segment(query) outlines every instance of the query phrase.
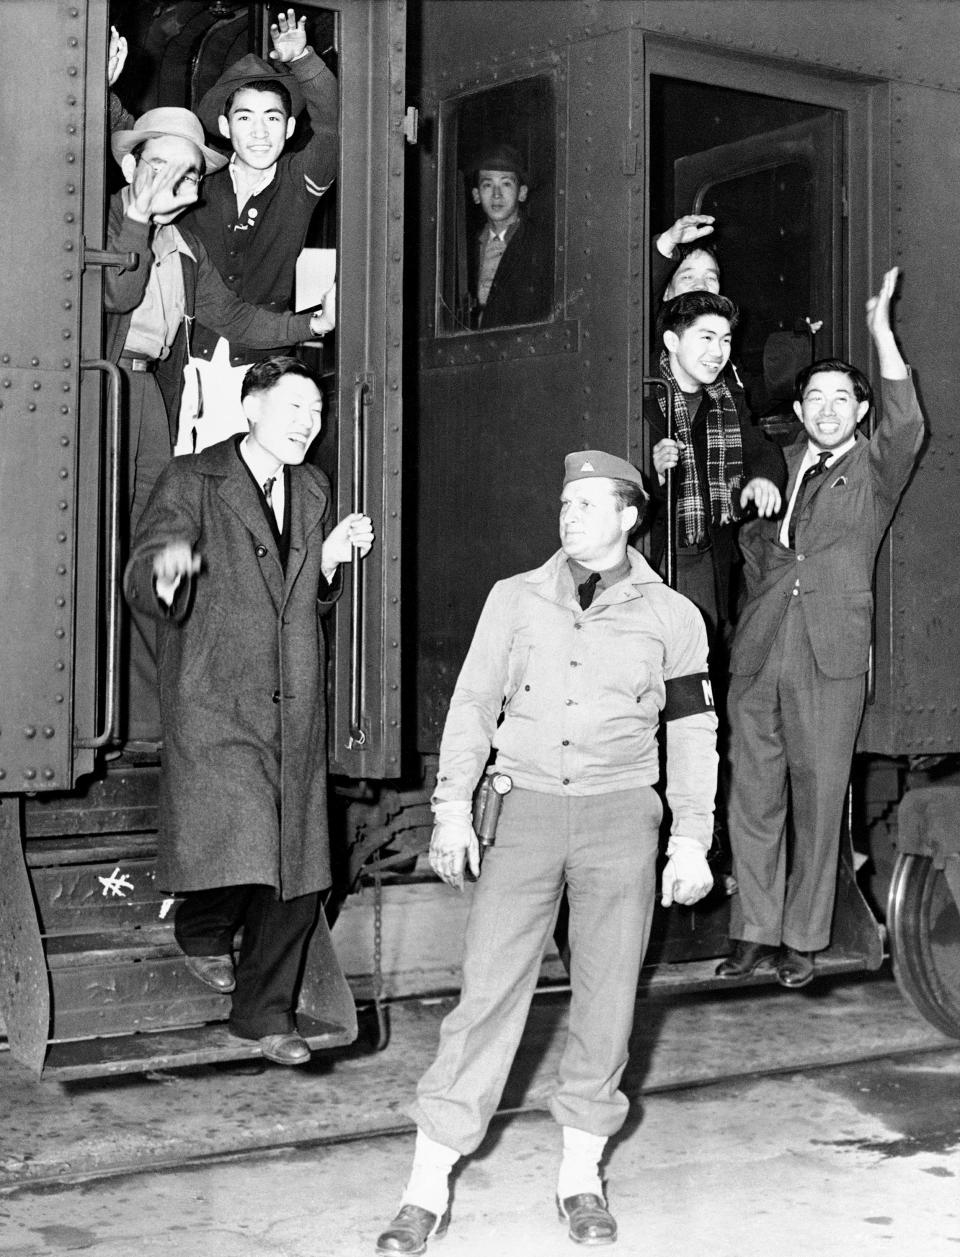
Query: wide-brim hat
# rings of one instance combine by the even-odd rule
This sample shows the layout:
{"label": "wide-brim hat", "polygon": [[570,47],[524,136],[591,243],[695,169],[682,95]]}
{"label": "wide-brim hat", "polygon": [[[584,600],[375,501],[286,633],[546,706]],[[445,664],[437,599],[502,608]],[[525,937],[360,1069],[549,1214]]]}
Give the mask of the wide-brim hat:
{"label": "wide-brim hat", "polygon": [[643,476],[630,462],[600,450],[585,450],[568,454],[565,459],[563,486],[580,479],[599,478],[619,479],[643,486]]}
{"label": "wide-brim hat", "polygon": [[123,157],[144,142],[152,138],[171,136],[187,139],[196,145],[203,154],[207,173],[219,170],[227,164],[227,157],[206,145],[204,132],[198,117],[187,109],[179,107],[161,107],[148,111],[135,121],[132,130],[116,130],[111,137],[111,148],[114,157],[119,164]]}
{"label": "wide-brim hat", "polygon": [[290,96],[293,116],[297,116],[304,108],[305,102],[299,83],[292,73],[287,70],[281,71],[255,54],[247,54],[223,72],[221,76],[203,96],[196,111],[209,132],[215,135],[219,133],[218,118],[225,114],[227,100],[236,91],[251,82],[262,80],[274,81],[285,87]]}

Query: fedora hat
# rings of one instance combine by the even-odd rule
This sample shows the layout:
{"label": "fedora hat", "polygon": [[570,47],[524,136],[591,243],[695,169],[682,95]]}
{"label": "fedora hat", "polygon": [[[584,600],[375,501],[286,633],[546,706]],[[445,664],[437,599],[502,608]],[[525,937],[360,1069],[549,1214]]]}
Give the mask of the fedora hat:
{"label": "fedora hat", "polygon": [[226,101],[234,92],[250,82],[261,80],[275,81],[280,85],[284,86],[290,95],[293,116],[298,116],[305,104],[300,86],[293,74],[287,70],[281,71],[255,54],[248,54],[226,69],[201,99],[197,112],[207,131],[214,135],[219,134],[218,118],[225,113]]}
{"label": "fedora hat", "polygon": [[203,154],[207,173],[219,170],[227,164],[227,158],[206,145],[203,129],[197,116],[183,107],[160,107],[148,111],[135,121],[132,130],[116,130],[111,137],[111,148],[115,159],[119,164],[123,157],[148,139],[166,136],[174,136],[188,140],[197,146]]}

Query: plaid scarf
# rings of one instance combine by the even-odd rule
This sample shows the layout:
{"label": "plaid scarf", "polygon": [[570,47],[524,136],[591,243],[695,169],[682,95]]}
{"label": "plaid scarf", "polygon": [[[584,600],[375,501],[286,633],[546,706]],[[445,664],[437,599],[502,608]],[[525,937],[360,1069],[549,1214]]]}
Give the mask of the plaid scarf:
{"label": "plaid scarf", "polygon": [[[709,507],[709,526],[717,526],[740,519],[739,494],[744,475],[742,441],[736,405],[721,375],[714,384],[704,387],[711,406],[707,418],[707,463],[708,495],[704,495],[695,461],[690,417],[684,395],[670,369],[668,353],[663,351],[659,363],[660,375],[672,388],[675,437],[682,445],[679,456],[680,472],[677,511],[678,539],[681,546],[700,544],[708,535],[707,503]],[[658,391],[658,400],[665,417],[666,403]]]}

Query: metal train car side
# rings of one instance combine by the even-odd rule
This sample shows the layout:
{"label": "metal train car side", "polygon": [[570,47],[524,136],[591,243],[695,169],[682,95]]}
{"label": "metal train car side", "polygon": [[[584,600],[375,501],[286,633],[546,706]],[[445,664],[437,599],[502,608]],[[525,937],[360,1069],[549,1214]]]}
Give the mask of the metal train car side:
{"label": "metal train car side", "polygon": [[[534,565],[555,546],[556,474],[567,449],[599,446],[642,460],[644,379],[652,372],[649,240],[680,213],[699,208],[717,214],[726,290],[746,312],[738,350],[755,411],[778,440],[790,434],[788,382],[797,363],[830,353],[871,364],[862,307],[879,273],[896,263],[905,274],[896,323],[929,419],[929,441],[880,555],[869,702],[860,737],[827,972],[879,967],[884,953],[883,903],[900,981],[925,1015],[949,1034],[960,1034],[960,837],[954,822],[960,700],[956,634],[960,616],[960,523],[949,503],[958,478],[953,397],[960,355],[948,331],[955,247],[942,213],[960,169],[960,78],[951,60],[960,17],[951,7],[831,0],[328,0],[300,5],[341,80],[340,176],[320,234],[337,250],[339,308],[334,347],[312,352],[327,386],[327,425],[316,456],[334,478],[342,510],[361,503],[377,520],[376,556],[339,606],[332,636],[331,755],[342,872],[332,942],[352,995],[318,930],[298,1011],[315,1046],[346,1042],[356,1031],[352,996],[384,998],[454,989],[467,904],[425,870],[431,783],[445,707],[487,588],[499,576]],[[3,87],[8,119],[29,99],[31,126],[4,131],[10,213],[0,301],[0,589],[0,1009],[12,1052],[33,1070],[57,1077],[223,1058],[243,1052],[222,1028],[223,1000],[191,982],[171,937],[172,903],[153,882],[158,763],[103,757],[118,711],[120,450],[124,431],[114,372],[101,358],[100,282],[107,175],[105,60],[110,21],[130,35],[136,104],[194,104],[224,63],[266,47],[266,5],[180,0],[151,13],[121,0],[7,0]],[[487,133],[508,134],[530,162],[530,208],[552,244],[547,300],[534,322],[487,330],[472,327],[463,289],[472,222],[468,164]],[[659,913],[643,981],[647,987],[706,987],[725,944],[731,878],[718,875],[718,889],[701,907]],[[27,83],[18,48],[41,39],[51,72]],[[559,952],[544,957],[544,981],[564,980]]]}

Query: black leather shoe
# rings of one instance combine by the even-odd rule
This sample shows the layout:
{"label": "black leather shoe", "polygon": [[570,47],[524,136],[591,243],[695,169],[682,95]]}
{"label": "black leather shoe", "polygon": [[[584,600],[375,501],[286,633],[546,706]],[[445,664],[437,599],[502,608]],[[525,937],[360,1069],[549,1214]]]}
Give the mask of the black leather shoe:
{"label": "black leather shoe", "polygon": [[297,1032],[281,1033],[261,1037],[259,1041],[262,1056],[275,1063],[286,1066],[295,1066],[307,1063],[311,1057],[311,1050],[303,1038]]}
{"label": "black leather shoe", "polygon": [[747,976],[758,970],[775,968],[780,952],[778,947],[744,940],[737,940],[733,952],[718,965],[715,971],[716,976],[723,978],[730,978]]}
{"label": "black leather shoe", "polygon": [[592,1193],[584,1193],[557,1200],[559,1219],[568,1222],[568,1236],[574,1243],[591,1246],[611,1244],[617,1240],[617,1224],[600,1196]]}
{"label": "black leather shoe", "polygon": [[799,989],[809,984],[813,979],[815,966],[813,952],[805,952],[784,946],[777,967],[777,977],[779,984],[788,989]]}
{"label": "black leather shoe", "polygon": [[229,955],[199,956],[185,955],[185,962],[187,969],[204,984],[221,993],[230,993],[236,988],[233,958]]}
{"label": "black leather shoe", "polygon": [[438,1219],[436,1214],[415,1205],[409,1204],[402,1206],[388,1227],[377,1239],[376,1253],[391,1255],[399,1254],[410,1255],[422,1254],[426,1251],[428,1238],[442,1238],[449,1225],[449,1209]]}

